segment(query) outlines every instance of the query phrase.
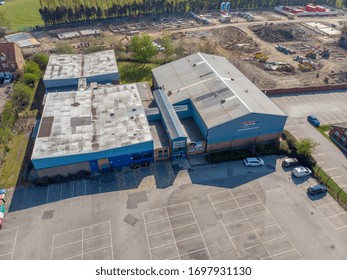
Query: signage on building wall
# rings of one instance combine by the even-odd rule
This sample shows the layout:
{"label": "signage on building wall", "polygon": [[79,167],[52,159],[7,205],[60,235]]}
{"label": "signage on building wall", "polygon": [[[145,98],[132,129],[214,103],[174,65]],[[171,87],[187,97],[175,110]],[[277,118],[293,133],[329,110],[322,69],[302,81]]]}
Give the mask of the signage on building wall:
{"label": "signage on building wall", "polygon": [[188,152],[190,153],[199,152],[197,151],[202,151],[204,150],[203,146],[203,142],[201,141],[197,142],[191,142],[188,146]]}
{"label": "signage on building wall", "polygon": [[260,122],[258,121],[248,121],[246,122],[242,122],[240,127],[241,128],[236,131],[245,131],[249,130],[258,129],[259,127]]}

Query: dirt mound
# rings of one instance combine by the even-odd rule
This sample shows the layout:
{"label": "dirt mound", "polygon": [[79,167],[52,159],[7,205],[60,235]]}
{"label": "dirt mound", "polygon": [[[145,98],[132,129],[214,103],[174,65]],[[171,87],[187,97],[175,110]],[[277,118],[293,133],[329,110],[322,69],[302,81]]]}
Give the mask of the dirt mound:
{"label": "dirt mound", "polygon": [[251,28],[252,31],[260,38],[265,41],[272,43],[295,41],[305,40],[306,35],[304,31],[296,26],[292,26],[285,24],[281,25],[258,25]]}
{"label": "dirt mound", "polygon": [[222,47],[227,50],[238,50],[242,52],[243,53],[252,53],[257,52],[260,50],[256,42],[255,42],[243,31],[237,28],[231,27],[227,27],[222,29],[215,29],[210,31],[219,39],[219,40]]}

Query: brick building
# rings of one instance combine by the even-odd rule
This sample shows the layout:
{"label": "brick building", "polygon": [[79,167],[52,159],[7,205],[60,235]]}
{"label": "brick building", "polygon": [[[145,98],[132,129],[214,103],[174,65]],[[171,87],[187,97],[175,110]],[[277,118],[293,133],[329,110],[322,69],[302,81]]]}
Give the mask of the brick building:
{"label": "brick building", "polygon": [[24,58],[20,49],[15,43],[11,42],[12,43],[0,43],[0,71],[3,72],[10,72],[12,73],[23,69],[25,62]]}
{"label": "brick building", "polygon": [[344,123],[343,123],[332,125],[329,133],[329,137],[333,140],[333,142],[339,146],[343,151],[347,153],[347,122],[346,122]]}

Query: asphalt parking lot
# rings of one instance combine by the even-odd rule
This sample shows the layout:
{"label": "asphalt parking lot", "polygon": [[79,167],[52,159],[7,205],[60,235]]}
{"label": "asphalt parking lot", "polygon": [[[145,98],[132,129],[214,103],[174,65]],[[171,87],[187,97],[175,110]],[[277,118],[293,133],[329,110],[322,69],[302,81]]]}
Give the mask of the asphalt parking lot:
{"label": "asphalt parking lot", "polygon": [[329,141],[318,132],[308,123],[306,119],[308,115],[313,114],[317,116],[322,125],[339,123],[343,122],[347,122],[347,90],[332,92],[322,92],[302,94],[289,94],[274,96],[270,99],[285,112],[289,117],[286,124],[286,128],[297,138],[312,138],[319,144],[314,152],[314,156],[318,163],[336,183],[347,191],[347,161],[346,157],[334,144]]}
{"label": "asphalt parking lot", "polygon": [[314,183],[313,178],[293,180],[289,170],[283,170],[280,164],[280,160],[275,157],[265,157],[265,166],[252,168],[244,166],[241,161],[219,164],[215,167],[198,158],[171,164],[167,162],[158,162],[149,167],[107,174],[87,180],[77,181],[46,187],[21,189],[12,194],[14,206],[6,216],[5,224],[0,233],[0,258],[5,259],[205,259],[347,259],[347,221],[345,212],[328,196],[312,198],[306,195],[306,188]]}

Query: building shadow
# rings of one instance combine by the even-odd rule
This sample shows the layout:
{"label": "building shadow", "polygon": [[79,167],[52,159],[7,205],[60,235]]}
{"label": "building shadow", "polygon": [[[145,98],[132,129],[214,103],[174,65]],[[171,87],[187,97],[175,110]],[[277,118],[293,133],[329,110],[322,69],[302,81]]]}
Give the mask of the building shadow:
{"label": "building shadow", "polygon": [[[14,191],[9,209],[10,212],[22,210],[75,197],[92,195],[118,191],[131,190],[135,190],[139,188],[149,176],[154,176],[154,181],[150,187],[163,189],[171,186],[175,180],[178,173],[177,169],[172,169],[171,163],[167,161],[151,163],[148,167],[140,167],[136,169],[126,168],[120,170],[94,175],[90,178],[86,179],[74,180],[53,184],[46,186],[36,186],[29,184],[24,185],[18,184]],[[143,199],[142,197],[136,198],[132,201],[137,201]]]}
{"label": "building shadow", "polygon": [[264,157],[265,165],[261,167],[248,167],[244,166],[243,161],[234,161],[231,165],[230,162],[225,163],[213,164],[208,164],[201,166],[191,167],[188,171],[192,184],[197,184],[202,185],[219,187],[228,188],[234,188],[260,178],[268,175],[272,173],[276,172],[276,157]]}

